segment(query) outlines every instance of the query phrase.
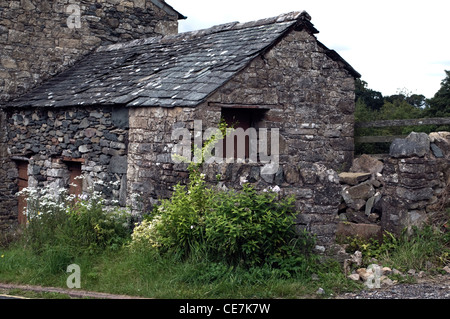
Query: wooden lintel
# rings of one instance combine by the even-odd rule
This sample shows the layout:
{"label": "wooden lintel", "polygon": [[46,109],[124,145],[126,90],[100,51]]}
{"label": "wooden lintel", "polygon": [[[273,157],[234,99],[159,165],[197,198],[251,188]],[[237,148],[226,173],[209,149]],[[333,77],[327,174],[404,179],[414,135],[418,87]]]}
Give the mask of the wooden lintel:
{"label": "wooden lintel", "polygon": [[245,109],[261,109],[266,110],[271,109],[275,107],[277,107],[280,105],[275,105],[259,104],[255,105],[251,104],[229,104],[213,102],[209,102],[208,105],[214,107],[226,108]]}
{"label": "wooden lintel", "polygon": [[60,159],[63,161],[68,162],[72,162],[83,163],[83,164],[85,163],[85,159],[81,158],[73,158],[64,156]]}
{"label": "wooden lintel", "polygon": [[14,161],[18,161],[29,162],[30,159],[24,156],[16,155],[14,155],[9,158]]}

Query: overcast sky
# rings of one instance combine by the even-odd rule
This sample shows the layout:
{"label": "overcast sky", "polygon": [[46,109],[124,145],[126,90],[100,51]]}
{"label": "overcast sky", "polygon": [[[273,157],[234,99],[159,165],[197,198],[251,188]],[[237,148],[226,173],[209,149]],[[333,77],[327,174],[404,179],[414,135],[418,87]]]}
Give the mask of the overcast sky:
{"label": "overcast sky", "polygon": [[234,21],[245,22],[274,16],[293,11],[307,11],[312,17],[312,22],[319,31],[317,38],[330,49],[334,49],[362,75],[362,79],[368,83],[369,88],[379,91],[384,95],[396,94],[400,90],[431,97],[439,90],[441,81],[445,78],[445,70],[450,70],[450,0],[430,0],[426,1],[408,0],[363,0],[228,0],[224,1],[210,0],[165,0],[188,19],[180,22],[180,32],[202,29],[215,25]]}

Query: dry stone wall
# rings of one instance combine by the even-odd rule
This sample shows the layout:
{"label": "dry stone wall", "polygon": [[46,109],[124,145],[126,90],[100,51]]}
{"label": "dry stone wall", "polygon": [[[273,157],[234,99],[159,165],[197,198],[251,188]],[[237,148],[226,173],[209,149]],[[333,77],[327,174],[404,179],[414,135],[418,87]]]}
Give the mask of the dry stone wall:
{"label": "dry stone wall", "polygon": [[[69,188],[69,163],[81,163],[81,174],[83,178],[83,192],[94,190],[104,193],[107,200],[115,200],[124,206],[126,202],[126,195],[128,139],[128,109],[106,107],[102,108],[86,107],[86,108],[11,110],[7,113],[8,119],[3,122],[8,126],[7,146],[10,158],[14,160],[25,160],[28,164],[28,186],[38,188],[49,186],[53,188]],[[18,190],[18,173],[16,165],[13,161],[11,165],[2,167],[5,180],[2,184],[6,186],[3,197],[7,202],[14,203],[7,207],[2,205],[1,215],[15,222],[17,218],[17,200],[14,196]]]}
{"label": "dry stone wall", "polygon": [[341,223],[338,229],[338,236],[343,237],[357,235],[368,238],[372,237],[379,238],[385,230],[399,235],[405,228],[410,230],[414,226],[420,227],[425,223],[433,220],[436,214],[442,213],[450,204],[450,132],[441,132],[428,134],[412,132],[406,139],[397,139],[391,144],[390,154],[380,159],[365,155],[355,159],[350,171],[339,174],[342,190],[342,201],[339,213]]}

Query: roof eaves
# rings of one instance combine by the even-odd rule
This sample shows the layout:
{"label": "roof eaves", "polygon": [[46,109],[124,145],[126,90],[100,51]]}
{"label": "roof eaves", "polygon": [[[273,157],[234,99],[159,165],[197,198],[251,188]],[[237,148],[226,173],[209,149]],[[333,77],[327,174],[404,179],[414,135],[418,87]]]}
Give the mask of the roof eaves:
{"label": "roof eaves", "polygon": [[177,15],[179,20],[183,20],[188,18],[187,17],[183,15],[168,4],[165,1],[161,0],[150,0],[151,2],[159,8],[163,10],[167,13],[171,15]]}
{"label": "roof eaves", "polygon": [[324,44],[319,41],[317,41],[320,46],[324,49],[326,53],[332,60],[340,62],[343,66],[353,77],[357,78],[361,78],[361,74],[354,69],[351,65],[334,50],[328,49]]}

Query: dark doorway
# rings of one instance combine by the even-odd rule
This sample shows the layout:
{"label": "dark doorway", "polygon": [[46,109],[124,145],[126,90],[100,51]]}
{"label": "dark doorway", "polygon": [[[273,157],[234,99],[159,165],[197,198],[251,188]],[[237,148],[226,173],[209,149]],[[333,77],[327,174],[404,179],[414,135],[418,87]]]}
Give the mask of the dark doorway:
{"label": "dark doorway", "polygon": [[[26,161],[16,161],[16,163],[18,171],[18,184],[19,192],[28,187],[28,162]],[[26,224],[27,220],[26,212],[27,206],[26,197],[25,195],[22,195],[18,196],[18,220],[19,224]]]}
{"label": "dark doorway", "polygon": [[82,164],[79,162],[66,162],[70,175],[69,180],[69,194],[78,196],[82,195],[82,179],[80,178],[82,174],[82,170],[81,168]]}
{"label": "dark doorway", "polygon": [[[253,108],[222,108],[222,117],[227,125],[227,127],[231,127],[235,129],[241,128],[245,131],[251,128],[258,129],[258,124],[263,120],[266,110]],[[225,158],[227,154],[227,145],[234,145],[234,159],[237,159],[238,155],[238,142],[245,143],[244,147],[245,159],[249,159],[251,146],[250,145],[250,139],[249,135],[245,135],[245,140],[240,142],[236,136],[232,135],[225,138],[223,142],[223,153]],[[257,145],[251,145],[256,149]],[[233,137],[233,141],[229,140]]]}

